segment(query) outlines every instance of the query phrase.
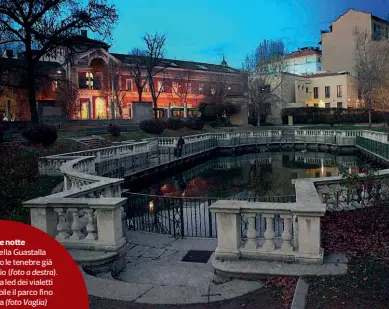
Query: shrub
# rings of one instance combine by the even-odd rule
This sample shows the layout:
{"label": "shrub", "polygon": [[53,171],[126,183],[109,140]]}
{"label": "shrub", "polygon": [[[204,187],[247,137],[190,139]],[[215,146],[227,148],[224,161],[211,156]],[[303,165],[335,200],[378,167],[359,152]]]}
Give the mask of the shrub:
{"label": "shrub", "polygon": [[167,128],[171,130],[177,130],[181,129],[185,127],[185,123],[182,119],[178,118],[169,118],[167,121]]}
{"label": "shrub", "polygon": [[55,127],[53,126],[48,125],[44,124],[37,124],[39,125],[32,126],[26,129],[22,134],[23,137],[27,139],[30,143],[35,144],[41,144],[44,146],[53,145],[57,138],[57,131]]}
{"label": "shrub", "polygon": [[248,124],[253,126],[257,126],[257,118],[255,117],[250,116],[249,118],[248,116]]}
{"label": "shrub", "polygon": [[148,120],[144,120],[140,122],[139,127],[140,130],[150,134],[156,134],[158,135],[162,133],[166,127],[166,122],[162,121],[164,120],[154,119],[150,119]]}
{"label": "shrub", "polygon": [[6,130],[6,126],[0,123],[0,144],[4,142],[4,135]]}
{"label": "shrub", "polygon": [[185,124],[186,128],[194,130],[202,130],[204,127],[204,122],[199,118],[196,117],[192,118],[188,118],[185,120]]}
{"label": "shrub", "polygon": [[120,136],[121,130],[119,125],[115,124],[109,124],[108,128],[108,132],[112,135],[110,136],[116,137]]}

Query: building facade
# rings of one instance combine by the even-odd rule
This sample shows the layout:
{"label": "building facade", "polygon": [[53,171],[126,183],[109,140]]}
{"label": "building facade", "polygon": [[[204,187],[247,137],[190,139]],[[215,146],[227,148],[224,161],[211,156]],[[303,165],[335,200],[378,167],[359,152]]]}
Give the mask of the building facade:
{"label": "building facade", "polygon": [[296,103],[300,106],[326,108],[357,108],[362,107],[362,100],[358,99],[358,92],[357,94],[355,79],[348,72],[340,72],[338,73],[324,73],[306,76],[302,79],[296,80],[295,85]]}
{"label": "building facade", "polygon": [[289,54],[285,57],[286,61],[286,72],[299,75],[308,75],[315,74],[322,71],[322,53],[319,48],[311,47],[305,47],[299,49],[299,50]]}
{"label": "building facade", "polygon": [[383,40],[389,38],[389,22],[371,14],[352,9],[350,9],[329,25],[329,31],[322,31],[320,44],[322,45],[323,63],[323,71],[334,72],[346,71],[352,73],[354,72],[355,62],[355,29],[365,32],[374,40]]}
{"label": "building facade", "polygon": [[[62,106],[62,113],[66,113],[68,118],[75,119],[110,119],[114,118],[133,119],[132,102],[143,102],[148,105],[153,101],[149,83],[145,82],[147,74],[145,70],[141,70],[141,77],[144,84],[140,99],[138,88],[132,74],[135,61],[137,57],[124,54],[110,53],[108,44],[88,38],[86,30],[73,38],[74,44],[72,51],[68,48],[59,48],[49,55],[44,55],[38,65],[45,67],[48,63],[57,68],[61,74],[50,79],[42,89],[37,89],[37,100],[54,102],[45,109],[45,117],[52,112],[59,113],[59,106],[54,103],[59,96],[71,96],[75,93],[69,93],[69,87],[63,88],[57,85],[70,82],[72,86],[72,92],[77,92],[77,97],[72,104],[72,109],[67,106]],[[175,116],[183,116],[184,104],[188,110],[195,109],[203,102],[212,102],[214,96],[216,96],[220,87],[225,88],[225,94],[244,92],[245,83],[239,70],[229,67],[224,58],[220,65],[168,59],[164,59],[156,69],[159,73],[153,77],[153,84],[156,91],[159,114],[169,106],[173,111]],[[18,98],[14,98],[12,102],[13,115],[24,115],[25,119],[29,114],[28,105],[18,103]],[[7,105],[9,99],[3,95],[0,101],[0,111],[6,114],[9,109]],[[19,61],[23,61],[24,55],[22,53],[12,57]],[[47,105],[38,103],[38,111]],[[8,55],[3,55],[4,60]]]}

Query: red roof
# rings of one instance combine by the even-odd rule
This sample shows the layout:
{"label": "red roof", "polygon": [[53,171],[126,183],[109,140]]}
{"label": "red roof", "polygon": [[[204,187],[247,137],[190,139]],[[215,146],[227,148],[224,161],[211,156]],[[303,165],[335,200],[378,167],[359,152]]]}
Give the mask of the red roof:
{"label": "red roof", "polygon": [[320,55],[323,53],[319,50],[307,49],[306,50],[302,50],[296,51],[292,53],[287,55],[285,58],[287,59],[301,57],[305,57],[315,55]]}

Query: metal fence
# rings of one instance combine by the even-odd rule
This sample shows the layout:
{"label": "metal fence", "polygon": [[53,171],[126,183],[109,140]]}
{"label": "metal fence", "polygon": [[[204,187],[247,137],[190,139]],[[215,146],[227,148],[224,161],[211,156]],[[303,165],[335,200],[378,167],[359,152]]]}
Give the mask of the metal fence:
{"label": "metal fence", "polygon": [[356,145],[361,147],[382,157],[386,159],[389,159],[389,144],[362,137],[358,136],[356,138]]}
{"label": "metal fence", "polygon": [[[209,206],[220,199],[229,199],[227,198],[201,197],[172,197],[131,193],[128,192],[123,194],[127,199],[127,203],[125,207],[126,216],[126,220],[129,229],[171,235],[175,237],[217,237],[216,222],[216,215],[209,210]],[[251,199],[244,199],[252,202],[295,203],[295,196],[276,196]],[[263,234],[265,230],[265,224],[262,216],[257,216],[258,231]],[[282,232],[282,220],[276,218],[275,223],[276,231]],[[245,235],[247,220],[242,216],[242,238]]]}

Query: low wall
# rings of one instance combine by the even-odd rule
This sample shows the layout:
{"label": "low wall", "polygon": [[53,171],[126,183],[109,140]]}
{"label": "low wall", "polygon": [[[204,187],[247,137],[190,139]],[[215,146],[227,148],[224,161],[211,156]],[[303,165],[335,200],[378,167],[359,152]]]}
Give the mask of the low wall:
{"label": "low wall", "polygon": [[[120,256],[119,260],[123,261],[120,250],[125,244],[122,221],[122,208],[127,199],[121,197],[123,179],[101,177],[98,173],[115,173],[119,167],[126,166],[130,172],[145,170],[153,167],[164,166],[168,162],[183,160],[172,155],[178,138],[154,138],[143,142],[77,152],[42,158],[39,171],[44,174],[55,174],[62,173],[64,177],[64,191],[59,193],[25,202],[25,206],[30,208],[31,224],[54,237],[69,249],[107,251]],[[326,206],[315,186],[319,180],[299,179],[295,181],[296,193],[296,203],[254,203],[237,201],[217,202],[210,209],[217,214],[217,229],[219,245],[216,256],[220,258],[263,258],[320,263],[324,255],[320,247],[320,217],[326,212]],[[260,145],[264,146],[288,144],[295,145],[323,144],[339,147],[354,147],[359,137],[368,138],[369,132],[361,131],[301,130],[270,130],[268,131],[225,133],[212,133],[185,137],[183,156],[190,157],[218,148],[233,148],[249,145]],[[265,218],[267,227],[262,240],[257,237],[255,226],[256,214]],[[284,229],[278,240],[272,227],[276,215],[283,221]],[[247,230],[244,241],[241,240],[241,226],[240,215],[247,219]],[[126,163],[133,162],[133,158],[139,158],[137,169]],[[320,183],[335,180],[331,179],[320,179]]]}

